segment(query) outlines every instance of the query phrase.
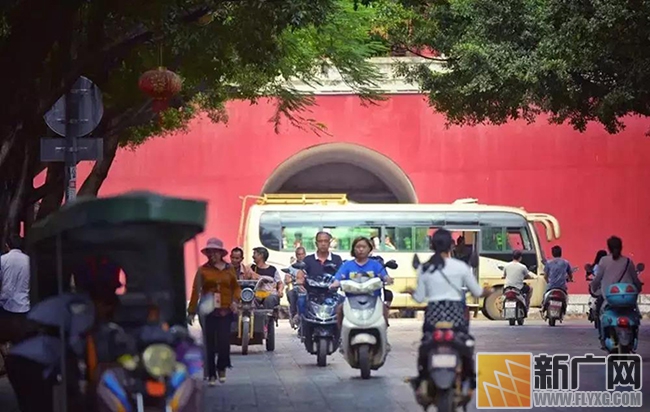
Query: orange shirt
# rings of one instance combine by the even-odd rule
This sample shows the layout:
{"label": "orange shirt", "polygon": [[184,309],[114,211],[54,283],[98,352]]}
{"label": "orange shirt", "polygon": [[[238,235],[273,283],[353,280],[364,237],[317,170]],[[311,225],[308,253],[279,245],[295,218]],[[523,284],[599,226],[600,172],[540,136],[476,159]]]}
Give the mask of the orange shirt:
{"label": "orange shirt", "polygon": [[241,294],[241,289],[237,281],[237,276],[234,267],[228,264],[222,271],[210,265],[206,264],[199,268],[195,276],[188,311],[189,314],[196,314],[197,306],[200,295],[207,293],[220,293],[221,297],[221,308],[229,308],[232,302],[239,301]]}

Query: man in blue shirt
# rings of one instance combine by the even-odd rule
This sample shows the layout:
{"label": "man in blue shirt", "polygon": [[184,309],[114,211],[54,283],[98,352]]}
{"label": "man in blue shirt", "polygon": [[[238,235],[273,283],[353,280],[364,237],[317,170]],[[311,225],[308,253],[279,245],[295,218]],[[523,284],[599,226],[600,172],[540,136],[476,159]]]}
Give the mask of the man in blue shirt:
{"label": "man in blue shirt", "polygon": [[[313,277],[317,277],[322,276],[325,272],[324,267],[328,264],[334,264],[336,271],[340,268],[343,262],[341,257],[330,252],[330,247],[332,240],[332,236],[327,232],[321,231],[316,234],[315,242],[317,248],[316,253],[308,255],[304,258],[306,276]],[[298,278],[302,277],[301,276],[300,272],[297,277]]]}
{"label": "man in blue shirt", "polygon": [[553,289],[561,289],[565,291],[567,290],[567,280],[572,281],[573,272],[570,264],[567,260],[562,258],[562,248],[559,246],[554,246],[551,251],[553,258],[546,263],[544,269],[545,279],[547,283],[546,291]]}
{"label": "man in blue shirt", "polygon": [[[333,264],[336,271],[342,266],[342,258],[338,255],[330,253],[330,247],[332,240],[332,236],[325,231],[321,231],[316,234],[315,243],[317,248],[316,253],[305,256],[302,261],[305,265],[305,270],[298,271],[295,276],[296,280],[296,285],[304,285],[305,276],[314,277],[321,277],[325,272],[325,265],[329,264]],[[298,303],[298,289],[295,287],[288,292],[288,301]],[[297,306],[291,303],[291,307],[295,309],[294,313],[298,313]],[[296,324],[298,323],[294,316],[291,323]],[[299,251],[296,248],[296,253]]]}

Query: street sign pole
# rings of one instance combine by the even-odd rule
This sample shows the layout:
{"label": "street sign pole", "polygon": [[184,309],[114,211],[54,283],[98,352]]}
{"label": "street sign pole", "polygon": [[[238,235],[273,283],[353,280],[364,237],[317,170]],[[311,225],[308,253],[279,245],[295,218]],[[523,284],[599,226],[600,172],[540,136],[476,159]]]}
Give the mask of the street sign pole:
{"label": "street sign pole", "polygon": [[77,143],[77,139],[73,130],[75,126],[72,122],[77,122],[79,118],[78,111],[78,90],[71,88],[66,95],[65,114],[66,123],[65,132],[66,147],[65,156],[65,176],[66,178],[65,201],[67,203],[76,199],[76,167],[77,161],[76,157]]}
{"label": "street sign pole", "polygon": [[63,138],[41,138],[41,161],[48,162],[64,162],[65,172],[65,202],[75,201],[77,193],[77,163],[82,160],[101,160],[103,155],[103,138],[86,137],[96,129],[100,122],[103,115],[103,106],[101,92],[88,78],[81,76],[72,86],[65,95],[61,97],[45,115],[44,119],[49,128]]}

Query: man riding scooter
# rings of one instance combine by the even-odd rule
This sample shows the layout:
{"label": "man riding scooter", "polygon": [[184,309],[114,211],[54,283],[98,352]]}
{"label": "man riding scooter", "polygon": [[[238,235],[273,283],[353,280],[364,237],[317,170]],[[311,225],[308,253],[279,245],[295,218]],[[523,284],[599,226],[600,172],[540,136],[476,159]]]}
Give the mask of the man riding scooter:
{"label": "man riding scooter", "polygon": [[[298,290],[301,286],[295,282],[299,269],[294,268],[293,266],[289,266],[288,271],[290,272],[285,275],[285,283],[287,287],[291,284],[294,284],[291,290],[287,291],[287,296],[290,306],[289,310],[290,314],[290,321],[292,328],[298,323],[297,319],[298,313],[297,305],[298,299]],[[295,251],[295,260],[292,264],[303,262],[306,256],[306,251],[304,247],[300,246]]]}
{"label": "man riding scooter", "polygon": [[[546,299],[546,293],[554,289],[558,289],[563,290],[566,294],[567,290],[567,281],[572,282],[573,280],[573,271],[571,265],[566,259],[562,258],[562,248],[557,245],[552,247],[551,251],[553,258],[546,263],[544,269],[544,275],[547,285],[545,292],[545,301]],[[562,314],[566,309],[566,301],[562,308]],[[542,311],[544,311],[544,304],[542,307]]]}
{"label": "man riding scooter", "polygon": [[516,249],[513,253],[513,260],[509,263],[505,265],[503,278],[507,281],[505,281],[504,289],[512,288],[518,290],[523,295],[526,302],[526,314],[530,306],[530,299],[532,295],[532,288],[523,282],[524,280],[533,278],[530,274],[527,267],[521,263],[522,259],[522,252]]}

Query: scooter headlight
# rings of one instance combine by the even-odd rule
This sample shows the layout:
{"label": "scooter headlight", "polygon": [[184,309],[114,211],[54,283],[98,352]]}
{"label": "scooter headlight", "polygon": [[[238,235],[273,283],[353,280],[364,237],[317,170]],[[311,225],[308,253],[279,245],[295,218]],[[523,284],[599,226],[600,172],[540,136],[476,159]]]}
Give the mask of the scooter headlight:
{"label": "scooter headlight", "polygon": [[333,316],[333,314],[334,308],[330,306],[326,305],[322,305],[312,302],[311,305],[311,309],[314,314],[320,319],[328,319]]}
{"label": "scooter headlight", "polygon": [[248,303],[253,301],[255,297],[255,293],[252,289],[248,288],[246,288],[242,290],[241,294],[241,298],[242,302]]}
{"label": "scooter headlight", "polygon": [[332,312],[329,307],[323,305],[319,308],[318,315],[321,319],[325,319],[331,317],[332,313]]}
{"label": "scooter headlight", "polygon": [[142,357],[145,368],[150,375],[155,378],[167,377],[172,375],[176,368],[176,355],[172,348],[164,344],[152,344],[144,350]]}
{"label": "scooter headlight", "polygon": [[357,309],[359,310],[355,310],[355,314],[358,318],[359,320],[363,321],[367,321],[373,316],[374,310],[375,309]]}

